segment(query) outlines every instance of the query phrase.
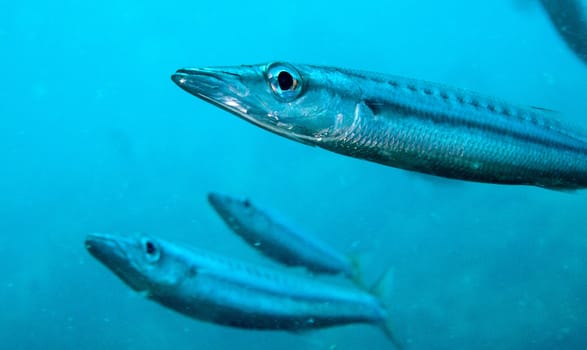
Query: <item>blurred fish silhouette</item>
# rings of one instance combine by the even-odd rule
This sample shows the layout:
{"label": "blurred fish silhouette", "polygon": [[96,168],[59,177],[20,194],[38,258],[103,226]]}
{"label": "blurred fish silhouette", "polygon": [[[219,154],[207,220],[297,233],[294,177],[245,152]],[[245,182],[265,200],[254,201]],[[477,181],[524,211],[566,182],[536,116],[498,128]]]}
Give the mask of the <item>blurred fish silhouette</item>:
{"label": "blurred fish silhouette", "polygon": [[564,40],[569,48],[587,65],[587,1],[579,0],[540,0],[541,5],[546,11],[552,23],[559,34]]}
{"label": "blurred fish silhouette", "polygon": [[402,346],[394,334],[387,307],[380,296],[386,296],[384,290],[391,282],[391,274],[385,273],[375,284],[370,292],[354,287],[349,287],[323,282],[309,275],[297,275],[240,261],[144,235],[127,236],[95,233],[87,236],[85,243],[89,253],[108,268],[130,287],[162,305],[195,319],[237,328],[263,330],[282,330],[296,333],[330,327],[361,323],[375,326],[381,329],[384,334],[399,350]]}
{"label": "blurred fish silhouette", "polygon": [[252,202],[248,199],[242,199],[211,191],[208,195],[209,203],[231,230],[240,237],[252,247],[271,259],[287,266],[301,266],[314,273],[321,274],[341,274],[353,280],[357,285],[361,285],[360,270],[357,261],[331,247],[312,235],[292,227]]}

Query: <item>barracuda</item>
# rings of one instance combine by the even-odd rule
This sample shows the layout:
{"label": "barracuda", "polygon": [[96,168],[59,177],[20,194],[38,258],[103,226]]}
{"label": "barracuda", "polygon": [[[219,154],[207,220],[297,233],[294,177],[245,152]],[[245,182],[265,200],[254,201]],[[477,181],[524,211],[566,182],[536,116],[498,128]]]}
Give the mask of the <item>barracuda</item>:
{"label": "barracuda", "polygon": [[553,112],[540,108],[520,107],[492,98],[434,83],[388,75],[330,67],[275,62],[270,64],[225,67],[180,69],[172,77],[173,81],[186,91],[267,130],[302,143],[319,147],[341,154],[399,168],[450,178],[487,183],[531,185],[560,190],[578,189],[587,186],[587,137],[568,127],[564,127],[552,117]]}
{"label": "barracuda", "polygon": [[385,334],[396,346],[400,345],[393,335],[387,311],[378,298],[357,288],[346,287],[320,281],[310,276],[295,275],[222,257],[198,250],[184,247],[156,238],[142,235],[124,236],[105,234],[90,234],[85,241],[89,252],[133,289],[140,292],[158,303],[193,318],[222,325],[247,329],[299,331],[357,323],[371,324],[381,328]]}
{"label": "barracuda", "polygon": [[300,266],[316,273],[343,274],[359,284],[358,272],[350,258],[341,253],[324,243],[285,224],[255,205],[249,199],[240,199],[217,193],[209,193],[208,200],[211,205],[224,221],[230,229],[246,241],[251,246],[270,258],[288,266]]}

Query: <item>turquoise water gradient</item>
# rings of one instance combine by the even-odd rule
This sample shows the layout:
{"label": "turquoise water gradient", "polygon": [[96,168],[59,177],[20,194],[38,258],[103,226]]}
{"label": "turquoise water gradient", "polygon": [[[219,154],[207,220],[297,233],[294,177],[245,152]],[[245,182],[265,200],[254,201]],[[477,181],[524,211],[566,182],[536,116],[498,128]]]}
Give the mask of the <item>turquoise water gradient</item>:
{"label": "turquoise water gradient", "polygon": [[378,71],[437,81],[497,96],[513,102],[559,110],[562,118],[587,129],[587,69],[563,44],[537,4],[508,0],[484,1],[264,1],[21,1],[0,3],[0,349],[391,349],[380,330],[366,326],[350,326],[300,335],[236,330],[188,319],[144,299],[133,292],[87,253],[82,243],[88,232],[143,232],[255,262],[267,263],[232,235],[208,205],[205,196],[210,190],[251,197],[341,250],[360,254],[368,280],[390,265],[395,273],[390,305],[398,336],[413,349],[587,349],[587,190],[571,194],[535,188],[486,185],[429,178],[308,147],[268,133],[183,92],[169,78],[177,68],[188,66],[231,65],[281,60]]}

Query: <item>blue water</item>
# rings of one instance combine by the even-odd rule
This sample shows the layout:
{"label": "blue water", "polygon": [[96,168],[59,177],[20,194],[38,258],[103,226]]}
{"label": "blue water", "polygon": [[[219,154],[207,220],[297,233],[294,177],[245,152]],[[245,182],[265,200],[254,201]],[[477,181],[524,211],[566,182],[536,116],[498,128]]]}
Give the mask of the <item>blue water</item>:
{"label": "blue water", "polygon": [[563,193],[536,188],[487,185],[433,179],[304,146],[259,129],[180,90],[169,78],[178,67],[258,63],[277,59],[385,72],[447,83],[524,104],[559,110],[562,118],[587,129],[587,68],[568,50],[537,5],[509,0],[474,2],[462,0],[382,1],[168,1],[24,1],[0,3],[0,349],[391,349],[380,330],[367,326],[350,326],[303,334],[235,330],[185,318],[137,295],[88,254],[82,243],[87,232],[142,232],[260,263],[266,262],[234,236],[208,206],[205,197],[209,190],[247,196],[285,215],[340,250],[360,252],[368,279],[390,265],[395,273],[390,306],[399,337],[413,349],[587,349],[587,192]]}

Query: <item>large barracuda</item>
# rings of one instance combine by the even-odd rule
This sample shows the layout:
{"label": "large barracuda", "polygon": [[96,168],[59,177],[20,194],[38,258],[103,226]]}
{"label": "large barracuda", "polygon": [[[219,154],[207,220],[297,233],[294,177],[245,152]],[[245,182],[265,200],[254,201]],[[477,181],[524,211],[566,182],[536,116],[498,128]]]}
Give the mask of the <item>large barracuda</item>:
{"label": "large barracuda", "polygon": [[450,178],[489,183],[530,185],[563,190],[583,188],[587,185],[587,137],[571,128],[563,126],[552,117],[553,112],[539,108],[516,106],[497,99],[433,83],[389,75],[330,67],[275,62],[270,64],[207,68],[180,69],[171,77],[181,88],[254,124],[287,138],[342,154],[404,169]]}
{"label": "large barracuda", "polygon": [[357,323],[371,324],[381,328],[385,334],[395,345],[400,346],[391,330],[388,312],[378,298],[360,289],[323,282],[310,276],[295,275],[230,259],[203,251],[184,247],[153,237],[140,235],[124,236],[105,234],[90,234],[85,243],[88,251],[133,289],[142,293],[152,300],[190,317],[222,325],[248,329],[269,330],[301,331]]}
{"label": "large barracuda", "polygon": [[315,273],[342,274],[359,283],[358,268],[351,259],[323,242],[310,235],[294,229],[259,207],[247,199],[240,199],[211,191],[208,195],[208,200],[211,205],[231,230],[260,252],[272,259],[289,266],[301,266]]}

